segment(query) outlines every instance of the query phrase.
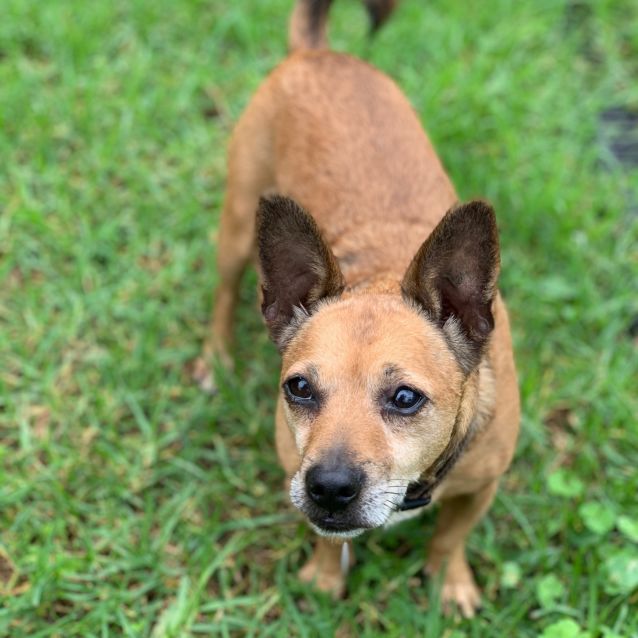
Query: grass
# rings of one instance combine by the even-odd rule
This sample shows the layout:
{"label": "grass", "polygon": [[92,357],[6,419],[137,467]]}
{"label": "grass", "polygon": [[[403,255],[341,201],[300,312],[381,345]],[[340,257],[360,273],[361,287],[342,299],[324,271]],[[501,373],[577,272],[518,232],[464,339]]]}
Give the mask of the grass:
{"label": "grass", "polygon": [[602,124],[601,114],[615,106],[638,109],[638,9],[630,0],[541,0],[534,2],[405,1],[375,41],[369,44],[358,3],[336,2],[331,22],[334,47],[365,57],[397,79],[421,116],[462,197],[488,196],[496,207],[502,234],[502,287],[511,310],[524,408],[523,429],[515,462],[489,515],[470,538],[469,555],[485,594],[485,610],[474,622],[455,622],[439,616],[435,586],[422,578],[423,550],[433,520],[411,522],[388,533],[373,532],[358,544],[359,567],[352,572],[348,599],[338,604],[299,585],[294,574],[310,552],[310,535],[287,501],[274,452],[272,419],[278,360],[255,311],[255,274],[244,285],[236,373],[222,377],[220,395],[211,400],[191,385],[185,369],[202,344],[215,279],[215,233],[225,180],[224,148],[233,124],[262,77],[283,57],[289,1],[145,0],[108,2],[4,0],[0,32],[0,636],[20,637],[121,636],[508,636],[583,637],[638,636],[638,481],[637,339],[629,333],[637,314],[638,170],[617,160],[610,143],[618,134]]}

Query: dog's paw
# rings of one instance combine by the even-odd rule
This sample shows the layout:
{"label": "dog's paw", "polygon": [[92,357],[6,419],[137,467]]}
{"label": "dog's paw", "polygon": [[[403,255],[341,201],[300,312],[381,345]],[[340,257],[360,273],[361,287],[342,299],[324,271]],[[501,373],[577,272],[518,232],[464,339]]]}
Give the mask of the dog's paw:
{"label": "dog's paw", "polygon": [[463,556],[458,556],[447,564],[443,556],[436,554],[432,555],[425,570],[429,577],[439,578],[443,576],[440,594],[441,611],[447,616],[453,616],[459,614],[466,618],[473,618],[481,605],[481,593],[475,582],[471,569]]}
{"label": "dog's paw", "polygon": [[328,572],[320,569],[318,562],[312,557],[299,572],[299,579],[303,582],[311,584],[318,590],[331,595],[336,599],[343,597],[346,585],[344,576],[340,571],[332,572]]}
{"label": "dog's paw", "polygon": [[481,598],[480,591],[474,582],[469,582],[462,582],[444,583],[441,589],[440,597],[442,610],[445,615],[449,616],[454,615],[459,612],[465,618],[473,618],[481,605]]}
{"label": "dog's paw", "polygon": [[191,379],[198,384],[203,391],[210,395],[215,395],[217,392],[217,388],[214,379],[213,373],[205,358],[200,356],[192,361],[189,366],[189,371]]}

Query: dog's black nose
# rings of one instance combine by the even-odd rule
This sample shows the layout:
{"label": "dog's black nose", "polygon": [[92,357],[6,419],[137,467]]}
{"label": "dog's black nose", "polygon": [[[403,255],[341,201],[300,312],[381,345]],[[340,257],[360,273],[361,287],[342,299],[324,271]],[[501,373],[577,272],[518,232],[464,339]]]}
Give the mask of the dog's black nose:
{"label": "dog's black nose", "polygon": [[357,497],[363,484],[363,473],[355,468],[342,465],[335,467],[325,466],[320,464],[312,467],[306,474],[305,484],[307,493],[313,502],[330,512],[342,511]]}

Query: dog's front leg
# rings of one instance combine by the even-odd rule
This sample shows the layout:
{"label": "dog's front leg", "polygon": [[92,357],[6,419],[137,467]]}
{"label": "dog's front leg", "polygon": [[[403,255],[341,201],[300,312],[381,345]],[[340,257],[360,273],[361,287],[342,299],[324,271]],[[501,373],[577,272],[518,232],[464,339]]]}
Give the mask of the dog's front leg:
{"label": "dog's front leg", "polygon": [[302,581],[314,584],[316,588],[337,598],[342,597],[345,592],[346,584],[347,569],[343,569],[342,562],[344,541],[348,546],[347,552],[348,568],[354,563],[353,547],[351,541],[334,540],[322,537],[317,537],[313,555],[299,572],[299,577]]}
{"label": "dog's front leg", "polygon": [[480,593],[465,555],[465,541],[471,530],[486,511],[491,503],[499,482],[493,481],[475,493],[456,496],[442,501],[434,535],[430,545],[426,572],[433,576],[442,575],[441,603],[445,613],[452,613],[455,607],[466,617],[473,617],[480,604]]}

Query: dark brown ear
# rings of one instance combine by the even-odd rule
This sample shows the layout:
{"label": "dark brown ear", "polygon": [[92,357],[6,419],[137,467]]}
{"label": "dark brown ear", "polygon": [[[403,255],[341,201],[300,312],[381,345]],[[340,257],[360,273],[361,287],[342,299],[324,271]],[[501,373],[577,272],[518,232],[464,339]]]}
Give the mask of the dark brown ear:
{"label": "dark brown ear", "polygon": [[284,348],[287,340],[286,330],[295,316],[295,307],[307,313],[311,313],[314,305],[321,299],[340,294],[344,286],[343,278],[336,259],[323,239],[317,226],[311,216],[291,199],[279,195],[260,199],[257,215],[257,236],[263,295],[262,311],[272,338],[280,349]]}
{"label": "dark brown ear", "polygon": [[451,347],[464,370],[468,372],[479,363],[485,344],[494,326],[492,307],[500,265],[498,234],[494,212],[489,204],[479,201],[473,201],[455,207],[448,212],[421,247],[407,270],[402,283],[402,289],[405,296],[418,302],[427,312],[431,318],[443,327]]}

